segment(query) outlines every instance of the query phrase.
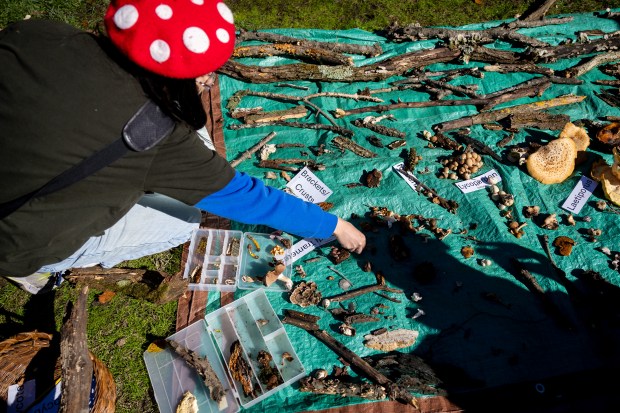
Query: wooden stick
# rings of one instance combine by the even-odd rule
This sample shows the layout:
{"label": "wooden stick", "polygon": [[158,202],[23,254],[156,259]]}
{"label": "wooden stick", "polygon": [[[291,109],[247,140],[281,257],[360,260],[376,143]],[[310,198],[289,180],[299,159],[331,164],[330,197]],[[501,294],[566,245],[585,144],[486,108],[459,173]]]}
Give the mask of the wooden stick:
{"label": "wooden stick", "polygon": [[231,125],[230,129],[236,130],[243,129],[267,126],[284,126],[297,128],[301,128],[331,131],[343,136],[353,136],[354,132],[349,129],[332,125],[321,124],[315,123],[309,123],[286,121],[275,121],[271,122],[266,122],[255,124],[245,124]]}
{"label": "wooden stick", "polygon": [[61,396],[60,412],[71,413],[88,413],[93,371],[93,365],[88,351],[86,331],[88,315],[86,304],[89,290],[88,286],[83,286],[77,298],[77,302],[74,307],[69,301],[67,305],[68,317],[61,328],[61,352],[60,356],[63,382]]}
{"label": "wooden stick", "polygon": [[395,293],[401,293],[404,291],[399,289],[389,287],[386,285],[377,284],[369,286],[363,287],[353,290],[331,297],[327,297],[327,299],[333,302],[339,302],[343,301],[365,294],[378,291],[383,291]]}
{"label": "wooden stick", "polygon": [[353,62],[352,58],[343,54],[321,48],[313,47],[308,47],[303,45],[288,43],[281,43],[269,45],[241,46],[235,47],[232,58],[256,57],[285,56],[295,58],[310,63],[330,65],[343,65],[352,66]]}
{"label": "wooden stick", "polygon": [[276,132],[271,132],[256,144],[229,163],[233,168],[243,161],[250,158],[251,156],[259,150],[276,136]]}
{"label": "wooden stick", "polygon": [[614,52],[604,53],[592,57],[588,59],[584,62],[568,69],[563,72],[563,76],[570,78],[574,78],[579,77],[598,66],[607,63],[620,59],[620,54],[619,50]]}
{"label": "wooden stick", "polygon": [[525,21],[542,20],[550,8],[555,4],[556,0],[537,0],[529,7],[519,19]]}
{"label": "wooden stick", "polygon": [[383,52],[379,42],[372,45],[363,45],[346,43],[310,41],[305,39],[291,37],[268,32],[248,31],[241,30],[237,38],[238,42],[255,40],[268,42],[281,43],[291,43],[306,47],[310,47],[319,48],[335,52],[362,55],[370,57],[378,56]]}

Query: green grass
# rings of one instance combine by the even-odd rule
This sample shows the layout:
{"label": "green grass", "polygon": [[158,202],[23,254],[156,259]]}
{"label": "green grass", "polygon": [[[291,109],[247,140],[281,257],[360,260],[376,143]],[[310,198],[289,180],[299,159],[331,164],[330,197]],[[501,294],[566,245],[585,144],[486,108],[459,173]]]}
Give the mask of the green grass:
{"label": "green grass", "polygon": [[[383,29],[394,20],[402,24],[419,23],[424,26],[450,25],[455,26],[485,21],[511,18],[527,9],[529,1],[484,0],[479,5],[473,0],[422,0],[412,1],[392,0],[354,1],[334,0],[229,0],[228,4],[234,12],[237,26],[249,30],[274,28],[361,29],[372,31]],[[117,409],[118,413],[157,412],[150,388],[150,383],[141,355],[151,341],[168,336],[175,330],[176,303],[159,306],[119,295],[106,305],[95,304],[96,291],[91,291],[88,309],[88,346],[108,367],[115,378],[118,390]],[[42,297],[31,296],[0,280],[0,340],[22,331],[38,331],[59,332],[66,304],[70,300],[75,301],[76,291],[66,283],[53,294]],[[35,18],[49,18],[63,21],[86,30],[94,30],[101,26],[101,18],[109,2],[102,0],[3,0],[0,10],[0,28],[29,15]],[[180,269],[180,248],[121,265],[136,268],[145,268],[175,273]],[[608,7],[620,8],[620,1],[583,0],[579,1],[559,1],[548,14],[555,14],[603,10]]]}

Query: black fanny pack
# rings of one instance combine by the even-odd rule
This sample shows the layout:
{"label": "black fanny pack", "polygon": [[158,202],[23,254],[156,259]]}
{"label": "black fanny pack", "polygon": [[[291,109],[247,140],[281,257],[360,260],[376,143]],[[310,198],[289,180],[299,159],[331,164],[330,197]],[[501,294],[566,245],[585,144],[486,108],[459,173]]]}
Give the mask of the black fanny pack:
{"label": "black fanny pack", "polygon": [[98,171],[118,159],[131,150],[139,152],[148,150],[153,147],[172,132],[175,122],[169,117],[152,101],[148,100],[132,117],[123,128],[121,137],[106,147],[83,160],[46,183],[42,187],[11,201],[0,204],[0,219],[3,219],[32,199],[38,197],[50,194],[73,184]]}

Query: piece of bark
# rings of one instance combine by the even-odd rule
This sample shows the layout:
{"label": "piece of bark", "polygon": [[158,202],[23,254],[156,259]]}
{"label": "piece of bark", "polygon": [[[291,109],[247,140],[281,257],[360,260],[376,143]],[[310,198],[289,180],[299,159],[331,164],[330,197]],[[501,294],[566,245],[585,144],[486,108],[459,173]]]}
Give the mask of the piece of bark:
{"label": "piece of bark", "polygon": [[93,365],[88,351],[86,330],[88,317],[86,302],[88,297],[89,286],[82,286],[75,305],[69,302],[66,309],[66,319],[61,329],[60,355],[62,374],[62,386],[60,408],[59,412],[70,413],[88,413],[93,373]]}
{"label": "piece of bark", "polygon": [[544,112],[532,112],[530,113],[516,113],[509,116],[506,123],[508,128],[519,129],[517,128],[532,127],[544,130],[561,130],[565,127],[566,123],[570,122],[570,116],[563,114],[551,114]]}
{"label": "piece of bark", "polygon": [[195,370],[202,379],[204,384],[209,390],[210,396],[212,400],[219,404],[225,396],[225,390],[222,383],[213,369],[209,361],[206,357],[201,357],[199,354],[192,350],[184,347],[179,343],[173,340],[166,340],[168,343],[174,350],[189,366]]}
{"label": "piece of bark", "polygon": [[407,53],[392,57],[375,63],[360,67],[315,65],[302,63],[267,67],[249,66],[229,59],[217,72],[226,75],[235,79],[250,83],[267,83],[299,80],[329,82],[368,82],[381,81],[393,76],[401,75],[415,68],[419,68],[436,63],[442,63],[451,61],[459,56],[460,52],[446,48],[435,48]]}
{"label": "piece of bark", "polygon": [[243,392],[245,396],[254,399],[258,396],[259,388],[258,384],[255,382],[253,373],[251,367],[244,357],[242,349],[239,340],[235,340],[231,345],[230,352],[230,357],[228,361],[228,370],[230,371],[232,378],[241,384]]}
{"label": "piece of bark", "polygon": [[390,330],[384,334],[378,335],[369,334],[363,337],[365,338],[364,344],[365,346],[373,349],[387,352],[408,347],[414,344],[419,336],[419,332],[415,330],[405,329],[396,329],[394,330]]}
{"label": "piece of bark", "polygon": [[342,150],[349,150],[357,155],[361,157],[368,158],[373,158],[378,156],[377,154],[361,146],[349,138],[338,136],[331,140],[333,144]]}
{"label": "piece of bark", "polygon": [[190,279],[183,279],[180,274],[172,275],[162,272],[140,269],[116,268],[105,269],[99,266],[84,268],[71,268],[63,278],[72,284],[81,283],[89,286],[94,289],[105,291],[107,290],[127,295],[134,298],[141,299],[158,304],[163,304],[178,299],[186,290]]}

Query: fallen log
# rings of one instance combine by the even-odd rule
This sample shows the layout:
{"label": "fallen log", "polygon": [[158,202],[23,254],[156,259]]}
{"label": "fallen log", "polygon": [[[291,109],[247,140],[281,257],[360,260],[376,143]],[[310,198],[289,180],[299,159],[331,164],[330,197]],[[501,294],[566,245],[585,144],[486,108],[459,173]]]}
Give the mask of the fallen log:
{"label": "fallen log", "polygon": [[91,391],[93,372],[93,364],[90,357],[87,344],[86,328],[88,319],[86,302],[89,290],[88,286],[82,286],[75,305],[69,302],[66,308],[65,321],[61,329],[60,355],[62,374],[62,386],[60,406],[60,411],[67,413],[89,413],[89,402]]}
{"label": "fallen log", "polygon": [[106,291],[111,291],[158,304],[163,304],[178,299],[186,290],[190,279],[183,279],[178,275],[172,275],[162,272],[140,269],[116,268],[105,269],[99,266],[85,268],[72,268],[63,276],[65,280],[73,284],[81,283],[97,290]]}

